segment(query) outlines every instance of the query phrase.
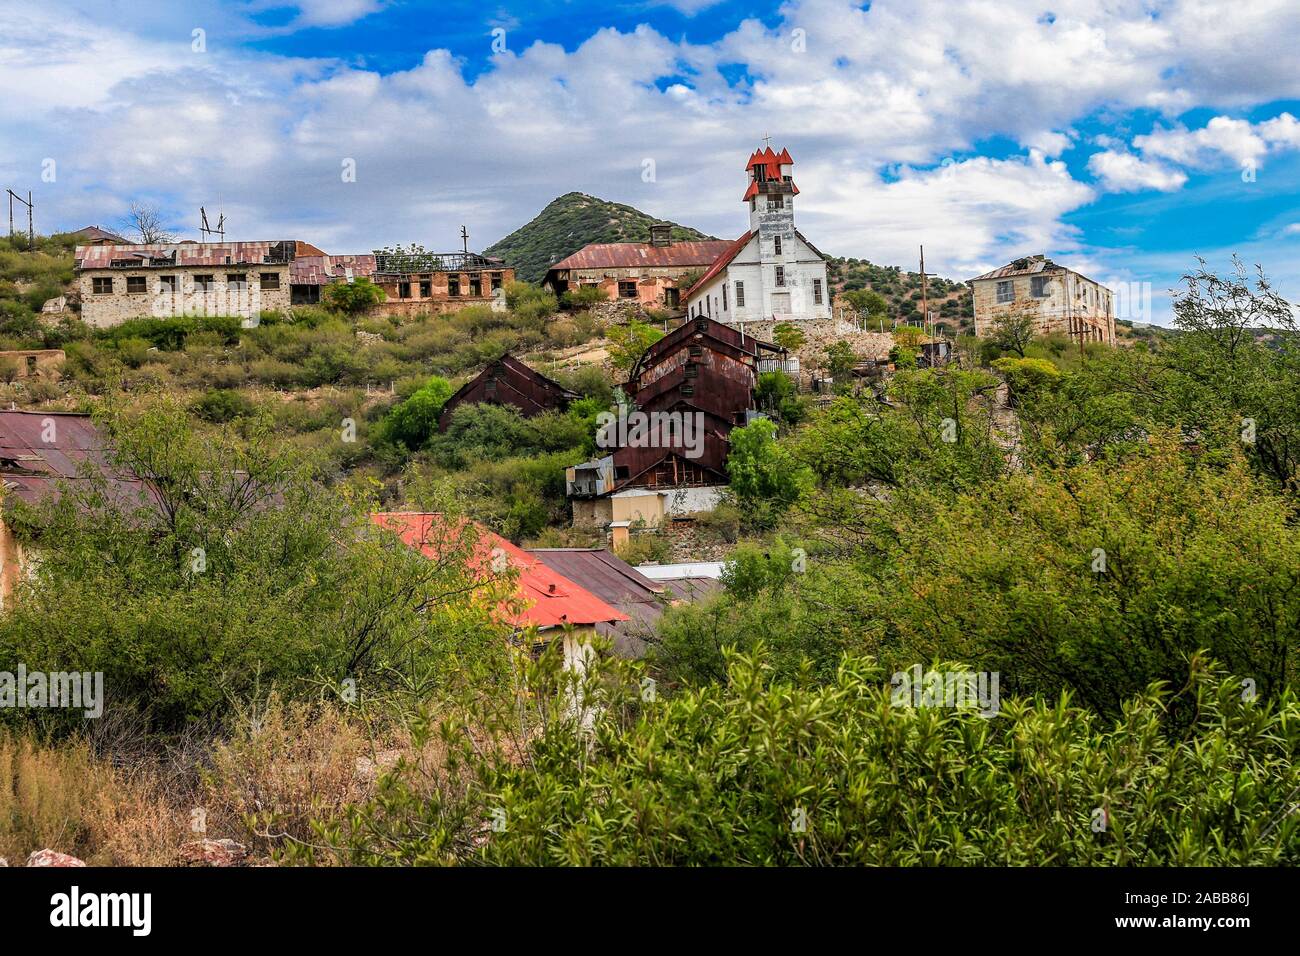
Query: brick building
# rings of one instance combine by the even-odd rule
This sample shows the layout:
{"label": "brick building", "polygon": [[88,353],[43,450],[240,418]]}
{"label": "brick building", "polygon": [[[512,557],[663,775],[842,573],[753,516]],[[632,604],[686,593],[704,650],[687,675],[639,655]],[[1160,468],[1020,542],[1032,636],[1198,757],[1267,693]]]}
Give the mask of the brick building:
{"label": "brick building", "polygon": [[1113,294],[1109,288],[1039,254],[1022,258],[966,282],[972,289],[976,336],[988,336],[998,316],[1019,312],[1027,314],[1032,318],[1035,336],[1056,333],[1066,334],[1077,341],[1115,343],[1115,310]]}
{"label": "brick building", "polygon": [[543,280],[543,286],[560,295],[567,291],[589,286],[601,288],[610,300],[634,301],[646,307],[678,309],[681,302],[681,280],[692,272],[706,269],[731,246],[727,240],[671,241],[671,224],[663,223],[651,226],[651,242],[592,243],[552,265]]}
{"label": "brick building", "polygon": [[515,270],[499,259],[465,251],[450,253],[394,253],[376,252],[372,280],[384,290],[387,300],[376,310],[385,314],[401,316],[454,311],[469,305],[485,304],[504,310],[504,288],[515,279]]}

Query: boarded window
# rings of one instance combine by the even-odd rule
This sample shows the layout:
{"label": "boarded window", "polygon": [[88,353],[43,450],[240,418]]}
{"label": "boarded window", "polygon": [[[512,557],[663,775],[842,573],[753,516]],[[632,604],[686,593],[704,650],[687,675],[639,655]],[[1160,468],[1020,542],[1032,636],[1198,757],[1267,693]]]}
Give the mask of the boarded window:
{"label": "boarded window", "polygon": [[618,293],[620,298],[636,298],[637,294],[636,281],[619,281],[618,286]]}
{"label": "boarded window", "polygon": [[997,282],[996,293],[996,301],[999,303],[1008,303],[1013,301],[1014,295],[1013,282],[1009,280],[1005,280]]}
{"label": "boarded window", "polygon": [[696,358],[703,355],[703,348],[701,345],[691,344],[688,349],[688,355],[692,358]]}
{"label": "boarded window", "polygon": [[92,279],[92,290],[94,294],[110,294],[113,290],[113,281],[112,277],[97,277]]}
{"label": "boarded window", "polygon": [[778,265],[775,269],[775,285],[782,288],[785,284],[785,277],[784,268]]}
{"label": "boarded window", "polygon": [[260,273],[259,280],[261,289],[265,291],[272,291],[280,289],[280,277],[279,273],[271,272],[269,273]]}
{"label": "boarded window", "polygon": [[145,276],[127,276],[127,292],[130,294],[144,294],[147,290],[147,281]]}
{"label": "boarded window", "polygon": [[745,305],[744,289],[743,282],[737,281],[735,284],[735,301],[738,308],[744,307]]}

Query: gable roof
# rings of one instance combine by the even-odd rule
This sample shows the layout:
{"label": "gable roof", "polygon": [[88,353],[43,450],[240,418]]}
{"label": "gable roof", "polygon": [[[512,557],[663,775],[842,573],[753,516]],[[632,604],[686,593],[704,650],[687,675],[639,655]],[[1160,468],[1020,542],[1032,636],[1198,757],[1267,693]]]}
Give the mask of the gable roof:
{"label": "gable roof", "polygon": [[676,241],[663,246],[647,242],[594,243],[586,246],[549,267],[548,271],[582,269],[653,267],[693,267],[708,266],[731,246],[728,240],[700,240],[696,241]]}
{"label": "gable roof", "polygon": [[81,228],[71,234],[90,244],[101,243],[105,242],[110,243],[127,244],[130,240],[94,225]]}
{"label": "gable roof", "polygon": [[713,263],[700,279],[685,292],[684,298],[689,299],[691,295],[711,281],[741,252],[755,234],[751,229],[734,241],[727,248]]}
{"label": "gable roof", "polygon": [[1043,255],[1039,254],[1019,258],[1003,266],[966,281],[973,282],[994,279],[1001,279],[1015,276],[1070,271]]}
{"label": "gable roof", "polygon": [[[578,399],[579,394],[550,379],[516,358],[508,350],[495,360],[488,362],[479,373],[460,387],[444,404],[439,414],[439,427],[443,429],[450,420],[450,413],[476,391],[493,369],[502,367],[526,380],[542,392],[555,395],[557,405]],[[507,404],[517,408],[526,415],[538,413],[552,407],[539,400],[545,396],[530,395],[517,388],[511,388],[515,401],[506,400],[498,391],[496,404]]]}
{"label": "gable roof", "polygon": [[517,595],[524,603],[523,609],[507,609],[505,615],[509,623],[519,628],[534,626],[541,628],[562,627],[567,624],[578,626],[629,620],[628,616],[548,566],[544,562],[478,523],[449,518],[439,513],[403,512],[388,512],[371,514],[371,523],[397,534],[403,542],[434,561],[440,558],[443,545],[469,523],[478,535],[470,562],[475,575],[487,580],[494,574],[492,563],[499,553],[518,572]]}

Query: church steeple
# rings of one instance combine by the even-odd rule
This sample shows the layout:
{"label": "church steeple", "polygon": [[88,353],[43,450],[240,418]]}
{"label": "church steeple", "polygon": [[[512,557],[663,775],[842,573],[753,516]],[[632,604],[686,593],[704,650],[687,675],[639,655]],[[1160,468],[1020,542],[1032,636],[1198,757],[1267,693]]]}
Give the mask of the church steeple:
{"label": "church steeple", "polygon": [[755,150],[745,167],[749,180],[743,199],[750,207],[751,230],[758,231],[764,213],[770,210],[782,210],[787,214],[781,218],[793,218],[793,197],[800,192],[792,178],[793,161],[787,149],[783,148],[778,154],[768,145],[762,149]]}

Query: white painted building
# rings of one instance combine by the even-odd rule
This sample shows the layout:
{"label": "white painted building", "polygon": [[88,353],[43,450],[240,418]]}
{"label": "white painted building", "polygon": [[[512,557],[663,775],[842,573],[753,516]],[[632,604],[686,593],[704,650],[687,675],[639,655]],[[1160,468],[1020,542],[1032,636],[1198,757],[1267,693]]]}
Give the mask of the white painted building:
{"label": "white painted building", "polygon": [[746,167],[749,183],[743,198],[749,207],[750,226],[686,293],[685,303],[690,316],[703,315],[731,325],[751,321],[800,321],[832,318],[825,260],[821,253],[798,232],[794,224],[794,199],[799,192],[792,179],[792,158],[784,148],[778,155],[770,147],[754,152]]}

